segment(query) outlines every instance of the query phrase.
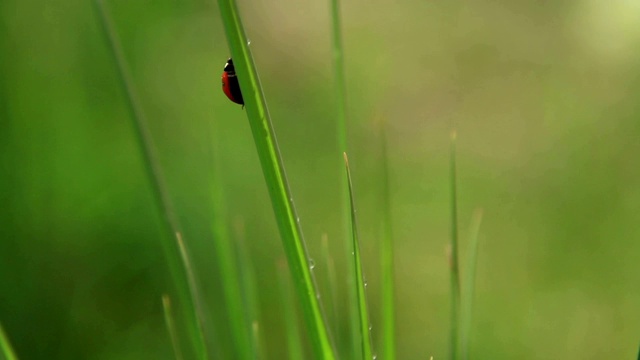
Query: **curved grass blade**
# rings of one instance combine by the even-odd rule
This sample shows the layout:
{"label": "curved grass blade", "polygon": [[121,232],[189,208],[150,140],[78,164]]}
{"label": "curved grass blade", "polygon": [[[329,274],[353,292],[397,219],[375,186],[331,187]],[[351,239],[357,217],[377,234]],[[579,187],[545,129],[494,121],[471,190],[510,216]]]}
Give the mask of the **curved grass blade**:
{"label": "curved grass blade", "polygon": [[381,258],[382,288],[382,335],[383,341],[382,358],[386,360],[394,360],[396,343],[395,336],[395,312],[394,283],[394,251],[392,243],[392,225],[390,196],[389,171],[386,131],[386,122],[383,121],[381,130],[382,144],[382,162],[383,212],[381,222],[382,230],[382,234],[380,254]]}
{"label": "curved grass blade", "polygon": [[477,263],[479,231],[483,215],[482,209],[477,209],[473,215],[470,231],[469,252],[465,266],[466,272],[464,280],[466,285],[462,297],[461,322],[462,326],[461,333],[461,351],[462,359],[468,359],[469,355],[469,349],[472,314],[472,308],[475,290],[476,266]]}
{"label": "curved grass blade", "polygon": [[16,360],[18,359],[4,330],[2,326],[2,324],[0,324],[0,355],[3,355],[5,360]]}
{"label": "curved grass blade", "polygon": [[97,11],[100,17],[102,28],[117,66],[118,74],[122,85],[127,97],[128,105],[134,125],[136,138],[141,151],[147,176],[152,189],[153,199],[160,215],[162,235],[162,244],[176,290],[179,304],[183,307],[188,329],[188,335],[191,345],[198,359],[208,359],[208,354],[204,338],[201,307],[201,301],[194,283],[190,277],[190,271],[186,266],[180,253],[180,245],[176,241],[175,235],[178,231],[178,225],[174,210],[163,179],[148,126],[148,122],[140,104],[138,96],[134,89],[133,82],[126,64],[121,45],[117,38],[114,26],[102,0],[96,0]]}
{"label": "curved grass blade", "polygon": [[457,208],[457,185],[456,162],[456,141],[457,135],[455,129],[451,134],[450,165],[451,227],[451,232],[450,253],[449,260],[451,276],[451,312],[450,355],[452,360],[458,359],[460,323],[460,318],[459,314],[460,308],[460,285],[458,255],[458,231]]}
{"label": "curved grass blade", "polygon": [[309,266],[308,256],[301,229],[289,188],[276,139],[260,83],[237,7],[234,0],[219,0],[218,2],[228,42],[245,104],[246,111],[273,208],[297,294],[299,299],[315,357],[320,359],[335,359],[334,352],[318,298],[317,287]]}
{"label": "curved grass blade", "polygon": [[366,297],[366,285],[363,274],[359,248],[356,218],[356,211],[354,202],[353,189],[350,171],[347,154],[343,153],[346,169],[347,179],[349,187],[349,193],[351,213],[351,227],[352,233],[354,266],[356,282],[358,306],[359,324],[361,341],[362,359],[373,360],[373,353],[371,343],[371,333],[370,335],[371,326],[369,321]]}

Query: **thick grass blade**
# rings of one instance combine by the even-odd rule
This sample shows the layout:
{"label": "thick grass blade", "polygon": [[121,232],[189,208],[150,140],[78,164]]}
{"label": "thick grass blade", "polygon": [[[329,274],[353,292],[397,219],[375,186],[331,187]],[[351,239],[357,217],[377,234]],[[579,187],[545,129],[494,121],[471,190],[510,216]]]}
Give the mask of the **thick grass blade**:
{"label": "thick grass blade", "polygon": [[179,341],[173,313],[171,307],[171,302],[169,297],[166,293],[162,297],[163,308],[164,312],[165,324],[171,340],[173,349],[176,360],[182,360],[183,358],[182,352]]}
{"label": "thick grass blade", "polygon": [[284,314],[284,322],[287,339],[288,359],[304,359],[303,345],[297,318],[296,309],[295,296],[290,283],[291,281],[290,277],[286,270],[286,264],[283,258],[278,264],[278,275],[280,286],[282,302],[283,306],[282,310]]}
{"label": "thick grass blade", "polygon": [[475,290],[476,266],[477,262],[479,237],[479,231],[483,215],[482,209],[477,209],[473,216],[470,228],[469,247],[468,254],[465,266],[464,291],[462,294],[462,303],[461,322],[462,326],[461,333],[461,355],[464,360],[469,359],[469,348],[472,317],[472,308]]}
{"label": "thick grass blade", "polygon": [[451,133],[450,164],[450,174],[451,218],[451,238],[449,252],[449,261],[451,277],[451,312],[450,355],[452,360],[457,360],[459,355],[460,311],[460,283],[458,257],[458,231],[457,208],[457,185],[456,162],[456,141],[457,135],[455,130]]}
{"label": "thick grass blade", "polygon": [[299,221],[290,192],[277,142],[249,46],[235,1],[231,0],[218,0],[220,12],[245,103],[245,107],[273,208],[297,294],[299,299],[314,355],[317,359],[335,359],[334,352],[318,298],[317,287],[309,266],[308,256]]}
{"label": "thick grass blade", "polygon": [[383,202],[383,211],[381,220],[382,234],[380,253],[381,259],[381,268],[382,280],[381,284],[382,300],[382,349],[383,359],[388,360],[394,360],[396,347],[395,330],[394,263],[394,251],[392,241],[392,227],[391,206],[389,176],[389,169],[387,148],[386,127],[383,121],[381,132],[382,144],[382,180]]}
{"label": "thick grass blade", "polygon": [[163,247],[177,293],[178,302],[182,307],[186,321],[190,345],[198,359],[209,359],[203,331],[203,315],[197,308],[200,301],[197,297],[197,290],[195,284],[191,282],[180,253],[179,245],[175,235],[178,231],[178,222],[161,172],[148,126],[148,122],[142,108],[125,60],[122,48],[116,34],[115,28],[102,0],[96,0],[97,11],[101,20],[102,28],[117,67],[118,73],[123,89],[127,96],[128,105],[134,125],[136,138],[142,155],[148,180],[152,190],[153,198],[161,220],[162,238]]}
{"label": "thick grass blade", "polygon": [[369,319],[366,297],[366,284],[363,273],[359,249],[356,216],[356,211],[354,201],[353,189],[347,153],[343,153],[344,158],[349,188],[349,192],[351,215],[351,227],[353,246],[354,270],[356,281],[358,308],[360,336],[361,343],[362,359],[370,360],[373,359],[373,354],[371,342],[371,327]]}
{"label": "thick grass blade", "polygon": [[3,355],[5,360],[16,360],[18,359],[12,347],[8,337],[5,332],[2,326],[2,324],[0,324],[0,354]]}

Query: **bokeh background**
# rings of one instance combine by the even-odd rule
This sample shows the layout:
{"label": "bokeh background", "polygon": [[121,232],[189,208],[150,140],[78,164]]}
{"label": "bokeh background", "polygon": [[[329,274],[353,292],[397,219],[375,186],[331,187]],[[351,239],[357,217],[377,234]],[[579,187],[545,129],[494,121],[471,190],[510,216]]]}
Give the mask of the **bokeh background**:
{"label": "bokeh background", "polygon": [[[461,255],[465,256],[468,224],[476,208],[484,208],[471,351],[475,359],[632,359],[637,355],[640,333],[640,3],[631,0],[519,1],[345,1],[342,5],[348,104],[348,138],[373,324],[374,346],[380,343],[378,247],[382,197],[379,122],[387,121],[397,286],[398,356],[402,359],[446,358],[448,352],[449,278],[445,249],[449,234],[448,141],[452,127],[458,130]],[[159,241],[158,215],[116,66],[91,1],[70,0],[33,1],[2,0],[0,10],[0,320],[21,359],[172,359],[160,298],[173,288]],[[107,0],[107,6],[115,22],[153,137],[184,236],[191,250],[214,333],[209,340],[221,358],[232,358],[211,228],[215,176],[222,184],[230,234],[245,239],[252,262],[242,264],[256,274],[265,352],[271,360],[285,357],[281,294],[277,289],[277,265],[283,253],[244,110],[228,101],[220,89],[220,76],[229,52],[215,1],[139,1]],[[326,233],[341,275],[345,270],[341,201],[342,161],[336,138],[336,103],[332,67],[330,7],[326,1],[251,0],[239,4],[274,124],[312,259],[322,267],[320,239]],[[340,311],[332,319],[341,349],[346,346],[345,283],[330,289],[340,300]]]}

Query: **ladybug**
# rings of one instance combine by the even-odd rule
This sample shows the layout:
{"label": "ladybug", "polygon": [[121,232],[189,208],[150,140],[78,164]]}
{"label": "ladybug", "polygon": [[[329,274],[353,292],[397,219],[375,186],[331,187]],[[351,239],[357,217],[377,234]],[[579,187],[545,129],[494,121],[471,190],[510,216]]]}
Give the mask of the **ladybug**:
{"label": "ladybug", "polygon": [[232,101],[237,104],[244,105],[244,103],[241,91],[233,63],[230,57],[224,67],[224,70],[222,76],[222,89],[226,96]]}

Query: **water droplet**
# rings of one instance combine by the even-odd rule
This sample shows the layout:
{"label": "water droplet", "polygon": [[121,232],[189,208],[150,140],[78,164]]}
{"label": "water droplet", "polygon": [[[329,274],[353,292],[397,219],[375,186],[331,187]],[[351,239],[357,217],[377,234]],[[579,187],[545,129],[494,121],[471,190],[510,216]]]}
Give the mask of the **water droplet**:
{"label": "water droplet", "polygon": [[249,39],[248,38],[247,45],[251,45],[251,40]]}
{"label": "water droplet", "polygon": [[313,270],[315,268],[315,264],[314,260],[310,258],[308,261],[309,261],[309,266],[310,270]]}
{"label": "water droplet", "polygon": [[368,285],[368,283],[365,279],[364,283],[364,287],[367,287]]}
{"label": "water droplet", "polygon": [[300,222],[300,218],[298,217],[296,217],[296,221],[299,223]]}
{"label": "water droplet", "polygon": [[372,327],[373,326],[369,325],[368,330],[371,331],[372,331]]}
{"label": "water droplet", "polygon": [[377,360],[377,354],[375,354],[372,356],[372,360]]}

